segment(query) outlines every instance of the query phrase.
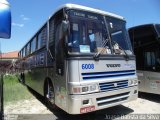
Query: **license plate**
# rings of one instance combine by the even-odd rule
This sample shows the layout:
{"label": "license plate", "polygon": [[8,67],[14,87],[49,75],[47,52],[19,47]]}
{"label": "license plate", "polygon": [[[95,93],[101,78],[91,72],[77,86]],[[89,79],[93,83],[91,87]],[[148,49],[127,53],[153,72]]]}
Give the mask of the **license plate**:
{"label": "license plate", "polygon": [[84,107],[80,109],[80,113],[85,113],[90,112],[95,110],[95,106],[87,106],[89,107]]}

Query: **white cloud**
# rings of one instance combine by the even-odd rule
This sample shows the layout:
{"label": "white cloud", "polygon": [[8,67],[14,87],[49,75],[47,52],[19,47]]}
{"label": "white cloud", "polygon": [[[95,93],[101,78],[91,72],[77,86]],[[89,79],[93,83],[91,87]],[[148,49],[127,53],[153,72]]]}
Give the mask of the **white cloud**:
{"label": "white cloud", "polygon": [[30,18],[26,17],[24,17],[23,20],[28,21],[26,20],[30,20]]}
{"label": "white cloud", "polygon": [[31,20],[29,19],[31,18],[24,16],[26,15],[21,14],[23,15],[20,15],[21,19],[25,21]]}
{"label": "white cloud", "polygon": [[23,13],[22,15],[21,13],[20,17],[24,17]]}
{"label": "white cloud", "polygon": [[[27,22],[23,22],[26,21],[30,20],[30,18],[26,17],[26,16],[22,14],[19,16],[21,20],[20,19],[21,23],[17,23],[13,22],[12,25],[13,26],[20,27],[20,28],[24,27],[25,24],[23,24]],[[22,20],[23,20],[23,21],[22,21]]]}
{"label": "white cloud", "polygon": [[21,28],[24,27],[24,24],[14,23],[13,21],[12,26],[16,26]]}

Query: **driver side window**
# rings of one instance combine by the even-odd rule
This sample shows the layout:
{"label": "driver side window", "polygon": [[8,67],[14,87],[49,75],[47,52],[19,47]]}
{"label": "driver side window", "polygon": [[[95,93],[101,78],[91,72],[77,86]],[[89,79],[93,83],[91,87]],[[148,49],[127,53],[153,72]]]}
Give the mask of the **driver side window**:
{"label": "driver side window", "polygon": [[70,35],[71,39],[68,40],[70,40],[69,43],[69,51],[75,52],[79,52],[79,48],[80,34],[80,28],[78,23],[76,22],[72,23],[71,24],[71,37]]}

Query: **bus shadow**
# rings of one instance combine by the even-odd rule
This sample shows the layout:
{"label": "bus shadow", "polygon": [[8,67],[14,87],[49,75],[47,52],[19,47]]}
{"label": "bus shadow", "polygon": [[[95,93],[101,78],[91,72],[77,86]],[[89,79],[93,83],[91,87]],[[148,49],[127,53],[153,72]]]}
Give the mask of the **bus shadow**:
{"label": "bus shadow", "polygon": [[130,113],[134,112],[133,110],[122,105],[120,105],[118,106],[112,107],[110,108],[97,111],[89,113],[88,113],[81,115],[72,115],[68,114],[65,112],[61,110],[51,110],[52,112],[57,118],[56,120],[110,120],[115,119],[121,116],[130,114]]}
{"label": "bus shadow", "polygon": [[160,95],[148,93],[139,92],[138,97],[144,99],[146,99],[153,102],[160,103]]}
{"label": "bus shadow", "polygon": [[47,119],[50,119],[48,118],[49,116],[51,120],[109,120],[116,119],[118,117],[130,114],[130,113],[134,112],[133,110],[129,108],[122,105],[115,106],[110,108],[105,109],[93,112],[84,114],[82,115],[72,115],[68,114],[62,110],[57,107],[58,108],[54,109],[47,105],[48,104],[44,102],[44,98],[38,94],[33,90],[29,88],[28,88],[31,93],[44,105],[54,114],[52,116],[50,115],[47,116]]}

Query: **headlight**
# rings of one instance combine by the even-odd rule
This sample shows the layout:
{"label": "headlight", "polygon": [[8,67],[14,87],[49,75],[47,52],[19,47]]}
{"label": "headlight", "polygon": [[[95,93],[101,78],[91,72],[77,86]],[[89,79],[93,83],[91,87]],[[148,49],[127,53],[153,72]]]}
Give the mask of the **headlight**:
{"label": "headlight", "polygon": [[128,86],[133,86],[138,84],[138,80],[136,79],[131,79],[133,80],[128,80]]}
{"label": "headlight", "polygon": [[72,89],[72,93],[75,94],[80,94],[89,93],[98,92],[99,90],[98,85],[96,84],[91,84],[93,85],[79,86],[74,86]]}
{"label": "headlight", "polygon": [[85,86],[86,87],[82,87],[82,92],[88,92],[89,91],[89,87]]}
{"label": "headlight", "polygon": [[134,85],[138,85],[138,80],[134,80]]}

